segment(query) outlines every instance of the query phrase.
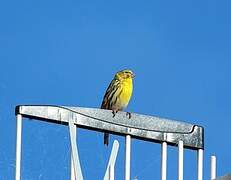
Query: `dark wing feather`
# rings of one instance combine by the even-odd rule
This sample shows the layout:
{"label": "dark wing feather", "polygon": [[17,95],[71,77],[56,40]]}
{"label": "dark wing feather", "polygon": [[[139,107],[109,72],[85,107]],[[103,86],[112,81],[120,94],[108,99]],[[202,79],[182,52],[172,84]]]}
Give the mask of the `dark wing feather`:
{"label": "dark wing feather", "polygon": [[[109,85],[104,96],[103,101],[101,105],[101,109],[111,109],[111,102],[112,104],[111,100],[116,91],[118,87],[117,87],[116,83],[117,84],[120,82],[116,82],[119,80],[115,80],[113,79]],[[116,86],[117,88],[115,88]]]}

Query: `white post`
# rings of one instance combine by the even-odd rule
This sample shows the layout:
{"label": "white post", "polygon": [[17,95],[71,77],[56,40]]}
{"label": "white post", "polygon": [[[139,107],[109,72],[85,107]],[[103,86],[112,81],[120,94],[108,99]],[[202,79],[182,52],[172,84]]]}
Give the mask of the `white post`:
{"label": "white post", "polygon": [[107,167],[103,180],[114,180],[114,168],[118,152],[119,148],[119,142],[116,140],[114,140],[111,153]]}
{"label": "white post", "polygon": [[183,141],[180,140],[178,144],[178,180],[183,180],[183,167],[184,153],[184,146]]}
{"label": "white post", "polygon": [[72,152],[70,158],[71,156],[71,171],[70,180],[77,180],[75,178],[74,165],[73,163]]}
{"label": "white post", "polygon": [[71,144],[72,160],[74,167],[74,171],[75,179],[79,180],[83,180],[83,177],[81,169],[80,162],[78,154],[78,150],[76,140],[76,133],[77,129],[75,125],[74,126],[74,122],[69,121],[69,129]]}
{"label": "white post", "polygon": [[131,137],[130,135],[126,135],[126,142],[125,149],[126,147],[125,152],[125,180],[130,180],[130,165],[131,161],[130,163],[131,159]]}
{"label": "white post", "polygon": [[199,149],[197,153],[198,156],[197,159],[198,157],[197,161],[198,175],[198,180],[203,180],[203,149]]}
{"label": "white post", "polygon": [[[73,155],[72,150],[71,148],[71,156],[70,154],[71,159],[70,157],[71,169],[70,180],[76,180],[75,176],[75,172],[73,158],[72,153]],[[77,127],[73,128],[73,136],[76,141],[76,134],[77,128],[75,128]]]}
{"label": "white post", "polygon": [[21,147],[22,131],[22,116],[21,114],[17,114],[17,125],[16,140],[16,167],[15,180],[20,180],[21,163]]}
{"label": "white post", "polygon": [[211,180],[215,179],[216,177],[216,156],[211,156]]}
{"label": "white post", "polygon": [[161,162],[161,180],[166,180],[167,178],[167,143],[165,142],[163,142],[161,146],[162,148],[161,157],[162,155]]}
{"label": "white post", "polygon": [[114,180],[114,165],[110,165],[109,168],[109,180]]}

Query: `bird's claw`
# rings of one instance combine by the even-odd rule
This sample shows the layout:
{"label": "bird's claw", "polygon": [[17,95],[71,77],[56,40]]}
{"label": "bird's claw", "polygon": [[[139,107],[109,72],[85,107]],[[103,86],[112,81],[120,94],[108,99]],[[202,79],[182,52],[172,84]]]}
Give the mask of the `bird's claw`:
{"label": "bird's claw", "polygon": [[126,112],[126,117],[127,115],[130,120],[131,118],[131,113],[130,112]]}
{"label": "bird's claw", "polygon": [[113,117],[113,119],[118,111],[112,110]]}

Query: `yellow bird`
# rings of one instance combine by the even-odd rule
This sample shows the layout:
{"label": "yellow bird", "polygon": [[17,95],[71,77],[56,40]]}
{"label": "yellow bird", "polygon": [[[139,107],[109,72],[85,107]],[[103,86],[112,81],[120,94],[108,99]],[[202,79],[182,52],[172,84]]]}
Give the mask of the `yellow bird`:
{"label": "yellow bird", "polygon": [[[116,73],[113,80],[111,82],[107,89],[103,99],[103,101],[101,105],[101,109],[107,109],[112,110],[113,116],[114,117],[117,112],[122,110],[127,107],[128,104],[132,95],[133,87],[133,82],[134,74],[131,70],[125,69],[127,70],[123,70]],[[108,145],[109,141],[109,135],[108,133],[104,133],[104,144],[107,145]],[[130,119],[131,115],[129,112],[129,117]]]}

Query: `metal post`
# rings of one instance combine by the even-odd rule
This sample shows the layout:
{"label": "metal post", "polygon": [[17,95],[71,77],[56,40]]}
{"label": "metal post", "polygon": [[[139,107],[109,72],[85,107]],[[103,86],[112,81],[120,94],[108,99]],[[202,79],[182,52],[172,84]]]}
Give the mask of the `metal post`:
{"label": "metal post", "polygon": [[203,149],[199,149],[197,153],[198,156],[197,159],[198,157],[197,161],[198,175],[198,180],[203,180]]}
{"label": "metal post", "polygon": [[[71,156],[70,154],[71,159],[70,157],[71,169],[71,171],[70,180],[76,180],[75,175],[74,165],[72,151],[71,149]],[[76,126],[74,129],[73,127],[73,136],[76,141],[76,128],[77,130]]]}
{"label": "metal post", "polygon": [[183,180],[183,167],[184,153],[184,146],[183,141],[180,140],[178,144],[178,180]]}
{"label": "metal post", "polygon": [[16,140],[16,167],[15,180],[20,180],[21,163],[21,147],[22,131],[22,116],[21,114],[17,114],[17,125]]}
{"label": "metal post", "polygon": [[109,180],[114,180],[114,165],[111,165],[109,168]]}
{"label": "metal post", "polygon": [[131,137],[130,135],[126,135],[126,140],[125,144],[126,142],[125,149],[126,147],[125,152],[125,180],[130,180],[130,171],[131,155]]}
{"label": "metal post", "polygon": [[111,153],[107,167],[104,177],[104,179],[102,180],[112,180],[110,179],[114,180],[114,168],[118,152],[119,148],[119,142],[116,140],[114,140]]}
{"label": "metal post", "polygon": [[72,152],[70,158],[71,156],[70,160],[71,158],[71,171],[70,180],[76,180],[75,177],[74,164],[73,163]]}
{"label": "metal post", "polygon": [[216,156],[211,156],[211,180],[215,179],[216,177]]}
{"label": "metal post", "polygon": [[70,135],[71,145],[72,158],[74,167],[73,170],[74,168],[75,179],[79,180],[83,180],[83,177],[80,164],[78,153],[78,150],[76,140],[76,129],[77,129],[75,125],[74,126],[74,122],[69,121],[69,131]]}
{"label": "metal post", "polygon": [[166,180],[167,178],[167,144],[166,142],[162,142],[162,146],[161,144],[162,149],[161,156],[162,156],[161,161],[161,180]]}

